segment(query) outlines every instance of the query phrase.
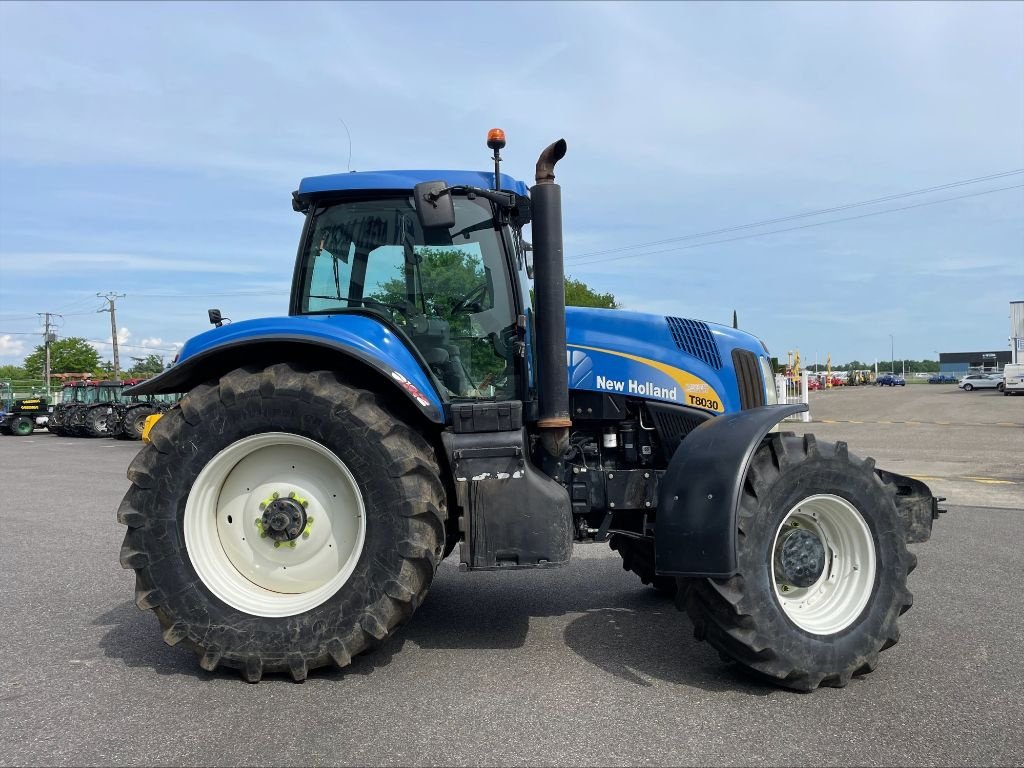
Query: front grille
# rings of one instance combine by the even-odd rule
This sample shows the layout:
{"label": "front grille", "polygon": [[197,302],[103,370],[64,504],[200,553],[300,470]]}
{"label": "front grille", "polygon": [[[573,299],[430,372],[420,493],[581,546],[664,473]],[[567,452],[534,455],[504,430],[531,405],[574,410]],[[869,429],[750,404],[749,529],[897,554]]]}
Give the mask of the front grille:
{"label": "front grille", "polygon": [[744,410],[765,405],[765,394],[760,375],[758,357],[748,350],[734,349],[731,354],[736,374],[740,397],[741,407]]}
{"label": "front grille", "polygon": [[679,349],[703,361],[714,369],[719,370],[722,366],[718,346],[707,324],[701,321],[674,317],[666,317],[667,322],[674,341]]}

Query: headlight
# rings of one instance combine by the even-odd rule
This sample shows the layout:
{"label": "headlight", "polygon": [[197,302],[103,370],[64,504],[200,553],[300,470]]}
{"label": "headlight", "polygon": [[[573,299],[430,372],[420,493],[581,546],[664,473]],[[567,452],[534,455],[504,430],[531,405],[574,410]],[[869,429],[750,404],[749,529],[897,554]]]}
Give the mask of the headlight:
{"label": "headlight", "polygon": [[778,392],[776,388],[775,377],[770,361],[765,357],[759,357],[765,389],[765,402],[770,405],[777,405],[779,401],[778,396]]}

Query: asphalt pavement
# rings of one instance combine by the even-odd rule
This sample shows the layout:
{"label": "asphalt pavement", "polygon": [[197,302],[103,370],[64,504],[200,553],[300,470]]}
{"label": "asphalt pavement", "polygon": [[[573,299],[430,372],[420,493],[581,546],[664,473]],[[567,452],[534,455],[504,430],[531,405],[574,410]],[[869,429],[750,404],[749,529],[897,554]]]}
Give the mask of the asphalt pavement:
{"label": "asphalt pavement", "polygon": [[693,637],[688,618],[620,568],[619,557],[604,545],[581,545],[568,568],[532,572],[462,574],[451,558],[442,565],[424,606],[396,637],[346,670],[317,671],[302,685],[276,675],[250,686],[230,671],[205,673],[188,650],[164,646],[155,617],[132,603],[134,577],[117,563],[122,533],[114,514],[127,483],[124,472],[139,445],[109,440],[78,440],[39,433],[29,438],[0,437],[5,496],[0,587],[4,617],[0,661],[0,765],[325,765],[570,765],[777,765],[1024,765],[1024,557],[1024,505],[971,506],[967,496],[936,524],[932,541],[915,547],[921,563],[910,579],[916,605],[902,618],[903,640],[883,655],[879,669],[844,688],[797,694],[754,683]]}

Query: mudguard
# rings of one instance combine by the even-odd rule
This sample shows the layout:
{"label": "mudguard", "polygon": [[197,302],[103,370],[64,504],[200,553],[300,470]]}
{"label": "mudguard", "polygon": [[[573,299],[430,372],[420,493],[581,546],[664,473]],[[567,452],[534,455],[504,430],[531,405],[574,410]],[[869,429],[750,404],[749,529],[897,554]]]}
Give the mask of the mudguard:
{"label": "mudguard", "polygon": [[769,431],[785,417],[808,410],[807,404],[779,406],[763,406],[713,418],[700,425],[687,436],[673,455],[660,485],[655,540],[655,570],[658,575],[723,578],[736,574],[736,524],[738,504],[748,465],[755,451]]}
{"label": "mudguard", "polygon": [[267,318],[232,323],[193,337],[183,347],[177,362],[168,370],[149,380],[125,390],[126,394],[182,393],[233,368],[256,362],[264,363],[296,361],[309,361],[320,366],[342,370],[355,361],[378,373],[405,395],[420,412],[433,423],[443,424],[445,420],[444,405],[424,366],[403,339],[384,322],[365,314],[339,314],[335,315],[310,315]]}

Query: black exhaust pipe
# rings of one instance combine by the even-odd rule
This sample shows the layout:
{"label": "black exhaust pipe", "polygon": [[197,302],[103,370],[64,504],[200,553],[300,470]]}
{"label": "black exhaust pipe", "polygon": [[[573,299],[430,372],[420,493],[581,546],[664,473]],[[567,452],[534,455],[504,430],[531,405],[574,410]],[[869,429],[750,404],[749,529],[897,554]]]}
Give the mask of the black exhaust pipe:
{"label": "black exhaust pipe", "polygon": [[535,185],[531,189],[535,292],[537,304],[536,319],[539,413],[538,425],[544,450],[554,458],[561,458],[568,446],[570,419],[568,389],[561,197],[560,187],[555,183],[554,166],[565,155],[567,148],[565,140],[561,139],[548,146],[541,154],[536,165]]}

